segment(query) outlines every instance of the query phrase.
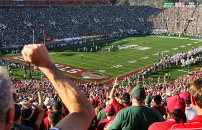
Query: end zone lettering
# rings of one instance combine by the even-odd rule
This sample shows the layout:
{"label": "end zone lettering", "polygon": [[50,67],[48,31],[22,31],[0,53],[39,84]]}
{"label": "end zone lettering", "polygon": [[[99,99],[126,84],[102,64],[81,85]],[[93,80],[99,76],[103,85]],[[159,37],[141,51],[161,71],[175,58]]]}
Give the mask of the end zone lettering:
{"label": "end zone lettering", "polygon": [[[64,73],[74,76],[79,77],[84,79],[84,77],[87,77],[91,80],[95,82],[95,81],[97,82],[101,82],[103,80],[110,78],[114,77],[113,76],[92,71],[80,68],[72,66],[59,63],[54,62],[56,67],[61,71]],[[20,55],[18,56],[13,56],[5,57],[10,60],[14,60],[15,62],[18,61],[18,63],[23,65],[28,66],[27,64],[23,64],[22,62],[25,62],[23,57]],[[115,67],[120,67],[123,65],[118,65]],[[35,67],[31,65],[31,68],[33,68]],[[83,75],[84,75],[86,76],[83,77]]]}
{"label": "end zone lettering", "polygon": [[[67,73],[77,73],[78,71],[83,71],[79,69],[70,69],[71,67],[68,66],[65,66],[60,64],[55,64],[55,65],[60,71],[64,72],[64,73],[67,72]],[[70,69],[70,70],[69,69]]]}

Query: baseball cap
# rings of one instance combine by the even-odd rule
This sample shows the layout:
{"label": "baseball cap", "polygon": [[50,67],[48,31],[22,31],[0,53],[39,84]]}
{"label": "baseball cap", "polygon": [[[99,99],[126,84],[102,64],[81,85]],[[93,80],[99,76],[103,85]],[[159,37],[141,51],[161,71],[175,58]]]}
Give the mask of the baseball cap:
{"label": "baseball cap", "polygon": [[148,104],[150,104],[152,100],[153,99],[149,96],[146,96],[145,102]]}
{"label": "baseball cap", "polygon": [[[184,99],[179,96],[180,95],[175,95],[169,98],[167,98],[166,102],[167,100],[167,107],[170,112],[177,114],[182,114],[184,111],[185,113],[185,103]],[[181,110],[181,113],[176,113],[175,112],[176,108],[177,109]]]}
{"label": "baseball cap", "polygon": [[145,91],[143,87],[137,86],[133,88],[132,91],[132,97],[137,100],[141,100],[145,99]]}
{"label": "baseball cap", "polygon": [[46,98],[45,102],[44,103],[44,104],[48,109],[51,108],[54,101],[54,99],[52,98]]}
{"label": "baseball cap", "polygon": [[130,95],[128,93],[124,93],[122,96],[122,99],[126,101],[129,100],[130,100]]}
{"label": "baseball cap", "polygon": [[28,101],[29,100],[26,96],[23,100],[24,101]]}
{"label": "baseball cap", "polygon": [[108,105],[107,107],[106,105],[105,112],[109,114],[110,113],[114,113],[114,109],[112,105]]}
{"label": "baseball cap", "polygon": [[28,103],[33,103],[33,101],[31,100],[29,100]]}
{"label": "baseball cap", "polygon": [[190,94],[188,91],[183,91],[185,92],[180,93],[180,97],[184,99],[185,103],[187,104],[191,103]]}
{"label": "baseball cap", "polygon": [[17,118],[21,113],[21,108],[22,106],[16,103],[14,104],[15,106],[15,118]]}
{"label": "baseball cap", "polygon": [[95,100],[93,99],[91,99],[90,102],[93,106],[95,104]]}
{"label": "baseball cap", "polygon": [[162,101],[162,97],[159,95],[157,95],[154,97],[154,101],[156,104],[160,104]]}

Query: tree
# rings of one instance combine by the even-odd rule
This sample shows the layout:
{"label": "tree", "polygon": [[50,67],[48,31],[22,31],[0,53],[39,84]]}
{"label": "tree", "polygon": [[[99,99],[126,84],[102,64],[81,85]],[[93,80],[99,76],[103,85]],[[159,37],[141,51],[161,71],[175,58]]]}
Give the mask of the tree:
{"label": "tree", "polygon": [[197,0],[186,0],[186,2],[193,2],[197,3]]}
{"label": "tree", "polygon": [[144,0],[144,5],[147,6],[153,6],[154,3],[151,1],[146,0],[145,2]]}
{"label": "tree", "polygon": [[112,1],[112,6],[116,5],[117,1],[118,0],[112,0],[111,3]]}
{"label": "tree", "polygon": [[130,4],[129,0],[121,0],[120,3],[116,4],[119,6],[129,6]]}

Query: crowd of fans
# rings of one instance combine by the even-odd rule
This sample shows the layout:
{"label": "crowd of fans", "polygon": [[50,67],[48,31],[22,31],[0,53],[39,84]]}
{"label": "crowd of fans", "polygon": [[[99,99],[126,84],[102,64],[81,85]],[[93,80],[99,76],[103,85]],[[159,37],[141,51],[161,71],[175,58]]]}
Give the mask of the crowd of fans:
{"label": "crowd of fans", "polygon": [[149,31],[150,26],[146,24],[147,18],[152,15],[153,12],[158,12],[162,11],[161,9],[152,7],[134,6],[136,7],[118,7],[114,6],[110,7],[66,7],[58,6],[60,7],[35,7],[31,8],[27,7],[17,8],[13,7],[5,8],[1,8],[2,13],[0,17],[0,21],[3,38],[3,44],[11,45],[32,43],[33,31],[34,28],[35,43],[43,41],[43,29],[45,32],[46,40],[60,39],[79,36],[87,36],[109,34],[122,30],[134,29],[136,30]]}
{"label": "crowd of fans", "polygon": [[[33,31],[34,30],[35,43],[43,41],[43,30],[45,30],[45,34],[46,40],[60,39],[72,37],[83,36],[87,36],[109,34],[113,34],[113,32],[121,32],[121,30],[137,30],[147,32],[155,32],[155,30],[159,30],[155,33],[168,33],[183,32],[183,29],[187,30],[183,33],[190,34],[195,34],[200,35],[200,29],[198,21],[200,21],[200,7],[179,7],[181,8],[173,7],[165,7],[167,8],[157,7],[134,6],[124,7],[126,6],[118,7],[120,6],[103,7],[64,7],[60,6],[58,7],[31,7],[33,8],[25,7],[17,8],[15,7],[1,8],[0,25],[3,37],[2,41],[3,45],[8,46],[23,44],[28,43],[32,43]],[[193,18],[195,20],[190,21],[189,18]]]}
{"label": "crowd of fans", "polygon": [[[78,89],[85,98],[91,107],[94,107],[93,112],[90,114],[92,118],[88,118],[88,123],[84,124],[85,129],[93,130],[95,129],[99,130],[108,129],[136,129],[143,130],[150,129],[148,130],[158,129],[161,124],[161,130],[174,129],[181,127],[197,127],[202,128],[200,124],[200,113],[200,97],[199,93],[200,93],[202,79],[200,79],[202,74],[202,68],[197,68],[196,70],[187,75],[182,76],[175,80],[176,81],[151,84],[145,84],[139,87],[138,83],[134,84],[132,83],[133,79],[132,76],[127,78],[128,85],[124,86],[123,84],[124,80],[120,83],[115,79],[112,86],[108,86],[99,84],[86,83],[86,84],[77,82],[71,83],[67,86],[75,86],[75,89]],[[13,98],[15,105],[14,121],[11,129],[35,129],[33,130],[42,129],[40,130],[55,128],[59,129],[65,128],[59,122],[64,122],[66,116],[75,119],[76,115],[72,115],[72,108],[68,106],[75,103],[71,100],[69,105],[66,105],[63,98],[66,94],[56,87],[54,86],[58,84],[47,74],[46,70],[43,70],[43,65],[38,65],[37,62],[35,64],[46,74],[48,78],[41,78],[41,80],[19,80],[11,79],[7,81],[12,83],[11,91],[13,92]],[[193,122],[199,122],[197,125],[193,126]],[[186,57],[191,56],[188,51]],[[177,53],[171,58],[179,56]],[[191,98],[195,98],[194,99],[191,103]],[[76,105],[76,108],[81,107]],[[189,52],[193,54],[195,52]],[[65,94],[62,97],[61,94]]]}
{"label": "crowd of fans", "polygon": [[[47,77],[40,80],[22,80],[10,79],[4,68],[0,67],[0,129],[7,130],[19,130],[23,129],[32,130],[50,130],[80,129],[99,130],[129,129],[148,130],[158,129],[165,130],[170,129],[174,130],[182,128],[202,129],[201,121],[202,119],[201,115],[202,105],[201,101],[202,95],[201,88],[202,90],[202,69],[198,68],[194,71],[171,82],[166,82],[154,84],[145,84],[141,86],[136,82],[136,85],[132,83],[133,77],[127,77],[128,85],[124,86],[123,82],[119,84],[116,78],[111,86],[104,86],[96,84],[80,83],[73,82],[55,67],[54,63],[50,59],[47,49],[44,45],[31,44],[24,46],[22,53],[25,61],[33,64],[39,68]],[[149,7],[62,7],[40,8],[32,7],[34,8],[1,8],[2,12],[5,12],[1,15],[0,23],[6,25],[2,33],[4,40],[4,44],[10,45],[16,42],[22,44],[30,40],[32,36],[32,29],[35,29],[36,42],[42,41],[43,37],[42,30],[46,30],[46,37],[52,39],[79,36],[86,36],[104,34],[108,34],[121,29],[138,29],[146,31],[150,29],[150,24],[145,20],[154,12],[160,12],[161,9]],[[187,52],[167,56],[157,63],[154,63],[153,68],[145,70],[149,72],[160,64],[172,63],[177,65],[178,61],[181,65],[186,66],[201,61],[200,55],[196,62],[191,55],[202,51],[201,45],[199,48],[194,48]],[[136,79],[141,80],[139,75]]]}

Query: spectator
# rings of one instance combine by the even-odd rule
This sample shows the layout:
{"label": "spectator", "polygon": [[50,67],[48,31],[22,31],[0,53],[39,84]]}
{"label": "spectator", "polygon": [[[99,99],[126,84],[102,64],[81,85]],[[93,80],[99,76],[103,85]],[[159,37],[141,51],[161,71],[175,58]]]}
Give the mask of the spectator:
{"label": "spectator", "polygon": [[50,124],[50,128],[49,129],[55,126],[56,126],[57,123],[61,120],[62,120],[62,112],[57,110],[54,110],[50,112],[48,116],[48,120]]}
{"label": "spectator", "polygon": [[52,106],[53,111],[54,110],[58,110],[62,112],[63,117],[67,116],[66,115],[65,112],[62,111],[62,102],[60,101],[55,101]]}
{"label": "spectator", "polygon": [[108,105],[105,109],[106,114],[107,118],[102,120],[99,122],[97,127],[96,130],[103,130],[106,124],[110,122],[111,117],[114,116],[114,111],[115,113],[113,106],[112,105]]}
{"label": "spectator", "polygon": [[107,106],[105,104],[101,104],[100,108],[102,108],[102,110],[100,110],[97,117],[97,121],[100,122],[102,120],[107,118],[106,113],[104,108]]}
{"label": "spectator", "polygon": [[167,99],[167,109],[168,113],[169,117],[168,115],[167,121],[163,122],[158,122],[154,123],[151,125],[150,126],[148,130],[155,130],[160,128],[162,130],[168,130],[172,125],[182,122],[186,122],[185,109],[185,102],[183,98],[182,98],[178,95],[174,95],[174,96]]}
{"label": "spectator", "polygon": [[158,116],[155,110],[144,106],[145,95],[145,91],[142,87],[138,86],[136,86],[132,91],[132,106],[122,109],[116,116],[114,120],[109,128],[109,130],[120,129],[130,129],[143,130],[147,130],[148,128],[152,123],[160,121]]}
{"label": "spectator", "polygon": [[[42,122],[45,110],[41,107],[33,104],[34,103],[22,103],[22,107],[24,108],[22,111],[22,124],[29,127],[34,128],[32,129],[37,130],[39,129]],[[34,117],[33,119],[34,110],[30,107],[33,107],[37,109],[40,113],[36,121],[34,123]]]}
{"label": "spectator", "polygon": [[54,100],[53,98],[46,98],[45,102],[44,103],[44,104],[48,110],[47,112],[46,110],[44,117],[47,117],[50,112],[52,111],[52,107]]}
{"label": "spectator", "polygon": [[145,102],[145,106],[150,107],[151,107],[151,103],[152,99],[150,96],[146,96]]}
{"label": "spectator", "polygon": [[183,91],[185,92],[180,93],[180,96],[184,99],[186,104],[185,111],[187,122],[192,119],[196,116],[198,115],[196,111],[189,105],[191,104],[190,93],[187,91]]}
{"label": "spectator", "polygon": [[0,97],[1,102],[0,103],[0,114],[1,112],[0,121],[0,129],[5,130],[10,130],[13,123],[14,117],[15,107],[14,107],[12,95],[11,90],[11,82],[8,76],[8,74],[6,70],[6,68],[2,67],[0,67]]}
{"label": "spectator", "polygon": [[[45,117],[43,121],[44,121],[44,124],[47,130],[51,129],[49,128],[51,127],[52,129],[52,126],[49,125],[51,125],[48,118],[49,114],[51,113],[49,112],[56,111],[60,111],[62,113],[62,117],[65,117],[66,115],[66,114],[62,112],[62,102],[60,101],[55,101],[52,106],[52,110],[50,110],[47,114],[46,112],[47,116],[47,117]],[[50,117],[54,117],[54,113],[59,113],[57,112],[53,112],[52,116]],[[55,126],[54,123],[52,125]],[[52,118],[51,120],[53,120]]]}
{"label": "spectator", "polygon": [[130,95],[128,93],[124,93],[122,96],[122,104],[117,101],[119,99],[115,98],[114,94],[117,87],[118,87],[117,79],[116,77],[114,85],[110,93],[110,101],[111,101],[116,113],[117,114],[121,109],[129,107],[131,105],[130,102]]}
{"label": "spectator", "polygon": [[163,117],[164,115],[167,116],[166,112],[166,108],[161,104],[162,100],[162,97],[160,95],[156,95],[154,98],[155,105],[151,107],[151,108],[155,109],[160,112]]}
{"label": "spectator", "polygon": [[[95,114],[95,111],[92,106],[89,102],[81,93],[75,85],[66,77],[68,76],[63,75],[62,72],[57,69],[55,65],[50,59],[48,52],[45,46],[40,44],[31,44],[33,45],[28,45],[24,46],[22,53],[23,56],[25,61],[33,64],[36,66],[51,80],[53,84],[60,96],[65,105],[68,109],[70,113],[70,114],[58,123],[55,127],[51,128],[51,130],[59,128],[63,130],[64,130],[68,127],[70,129],[87,129],[89,126]],[[79,126],[78,124],[79,121]]]}
{"label": "spectator", "polygon": [[22,115],[21,110],[21,106],[17,104],[15,104],[15,115],[12,127],[11,126],[11,130],[34,130],[30,127],[28,127],[26,126],[21,124],[21,119]]}
{"label": "spectator", "polygon": [[202,106],[201,102],[202,96],[202,91],[201,93],[202,85],[202,78],[197,78],[199,79],[196,79],[190,82],[188,86],[189,91],[191,95],[191,101],[193,105],[192,105],[194,109],[195,109],[198,114],[198,116],[195,116],[192,120],[188,120],[190,121],[186,123],[181,123],[173,126],[172,125],[171,130],[182,129],[201,129],[202,127],[202,115],[201,117]]}

